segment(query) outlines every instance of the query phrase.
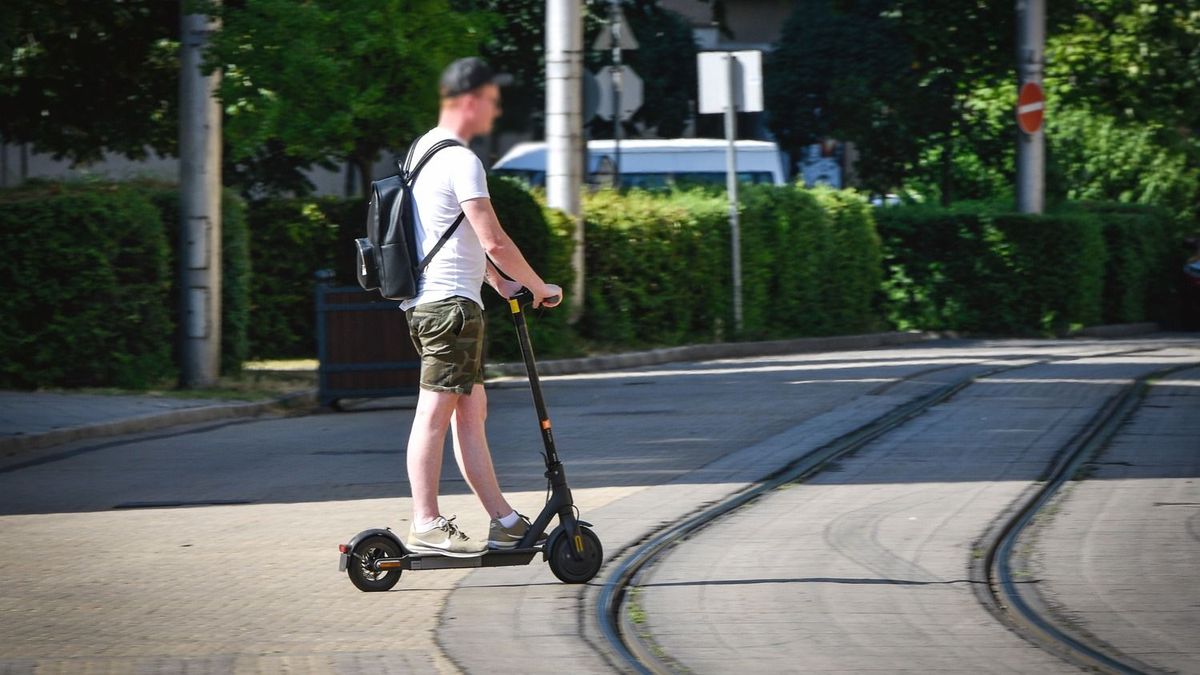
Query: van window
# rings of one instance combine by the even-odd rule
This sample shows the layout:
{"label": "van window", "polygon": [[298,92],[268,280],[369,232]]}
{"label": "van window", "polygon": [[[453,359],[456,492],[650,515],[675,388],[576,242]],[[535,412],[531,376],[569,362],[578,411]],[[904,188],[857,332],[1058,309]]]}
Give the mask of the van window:
{"label": "van window", "polygon": [[[660,189],[673,186],[704,185],[725,185],[726,179],[725,171],[719,172],[689,172],[683,173],[621,172],[621,186],[647,189]],[[545,187],[545,171],[509,169],[493,169],[492,174],[518,178],[532,187]],[[774,184],[774,175],[768,171],[738,172],[738,181],[742,183],[765,184]]]}

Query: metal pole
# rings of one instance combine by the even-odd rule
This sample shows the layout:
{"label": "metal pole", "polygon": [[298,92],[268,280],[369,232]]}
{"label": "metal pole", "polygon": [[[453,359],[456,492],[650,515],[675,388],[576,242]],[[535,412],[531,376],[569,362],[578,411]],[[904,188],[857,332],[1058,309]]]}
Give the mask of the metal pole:
{"label": "metal pole", "polygon": [[546,73],[546,131],[547,163],[546,184],[548,205],[566,212],[574,223],[574,250],[572,256],[574,275],[570,320],[576,322],[583,313],[585,285],[584,248],[585,242],[580,193],[583,176],[582,105],[582,84],[583,26],[580,0],[546,0],[546,42],[545,51]]}
{"label": "metal pole", "polygon": [[217,24],[204,14],[187,14],[188,0],[180,0],[184,11],[181,21],[180,136],[180,257],[182,386],[191,388],[212,386],[219,375],[221,331],[220,313],[221,307],[221,110],[215,93],[221,77],[216,73],[205,78],[201,72],[201,63],[210,33],[217,29]]}
{"label": "metal pole", "polygon": [[726,155],[727,177],[727,189],[729,201],[729,216],[731,240],[731,251],[733,286],[733,301],[735,328],[735,334],[740,334],[743,326],[742,297],[742,281],[740,251],[740,234],[736,161],[736,115],[735,106],[736,88],[736,60],[733,53],[726,53],[728,80],[728,98],[725,110],[725,132],[728,143]]}
{"label": "metal pole", "polygon": [[[1035,82],[1041,86],[1043,79],[1045,33],[1045,0],[1017,0],[1016,5],[1018,32],[1018,89],[1027,82]],[[1044,131],[1039,129],[1035,134],[1027,134],[1018,129],[1017,152],[1017,209],[1023,213],[1042,213],[1044,208],[1044,166],[1045,162]]]}
{"label": "metal pole", "polygon": [[620,176],[621,158],[621,152],[620,148],[622,131],[621,122],[622,64],[621,33],[623,29],[620,22],[621,13],[619,9],[620,0],[611,0],[610,25],[612,40],[612,56],[614,65],[613,76],[613,101],[614,147],[614,169],[613,188],[619,188],[621,184]]}

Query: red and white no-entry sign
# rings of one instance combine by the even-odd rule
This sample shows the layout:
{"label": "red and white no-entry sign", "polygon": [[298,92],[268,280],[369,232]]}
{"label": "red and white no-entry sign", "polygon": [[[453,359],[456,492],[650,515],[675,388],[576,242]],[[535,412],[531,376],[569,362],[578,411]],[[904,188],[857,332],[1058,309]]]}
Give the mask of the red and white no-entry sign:
{"label": "red and white no-entry sign", "polygon": [[1026,82],[1020,89],[1017,106],[1017,119],[1020,129],[1027,134],[1036,134],[1041,128],[1043,123],[1045,103],[1042,87],[1037,82]]}

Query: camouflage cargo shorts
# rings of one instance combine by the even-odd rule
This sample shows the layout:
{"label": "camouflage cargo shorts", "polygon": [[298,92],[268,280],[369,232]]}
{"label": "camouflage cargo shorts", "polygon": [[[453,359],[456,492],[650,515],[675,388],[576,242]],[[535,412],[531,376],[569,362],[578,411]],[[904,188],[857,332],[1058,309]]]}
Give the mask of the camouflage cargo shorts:
{"label": "camouflage cargo shorts", "polygon": [[412,341],[421,359],[420,386],[424,389],[437,392],[470,394],[474,384],[483,382],[483,351],[485,324],[481,308],[470,299],[457,296],[448,299],[421,304],[407,310],[406,314]]}

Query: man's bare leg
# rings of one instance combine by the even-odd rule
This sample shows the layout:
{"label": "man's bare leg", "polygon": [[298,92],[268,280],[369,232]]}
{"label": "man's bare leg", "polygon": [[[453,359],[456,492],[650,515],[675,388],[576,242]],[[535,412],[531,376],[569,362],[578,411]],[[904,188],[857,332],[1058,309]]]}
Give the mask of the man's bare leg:
{"label": "man's bare leg", "polygon": [[431,391],[420,389],[407,451],[407,468],[413,500],[413,524],[417,526],[426,525],[439,517],[438,497],[441,465],[446,432],[458,401],[462,396],[458,394]]}
{"label": "man's bare leg", "polygon": [[498,519],[511,513],[513,509],[504,497],[499,486],[486,437],[485,424],[487,413],[487,398],[483,385],[476,383],[470,395],[459,396],[452,420],[452,428],[456,460],[464,477],[487,511],[491,518]]}

